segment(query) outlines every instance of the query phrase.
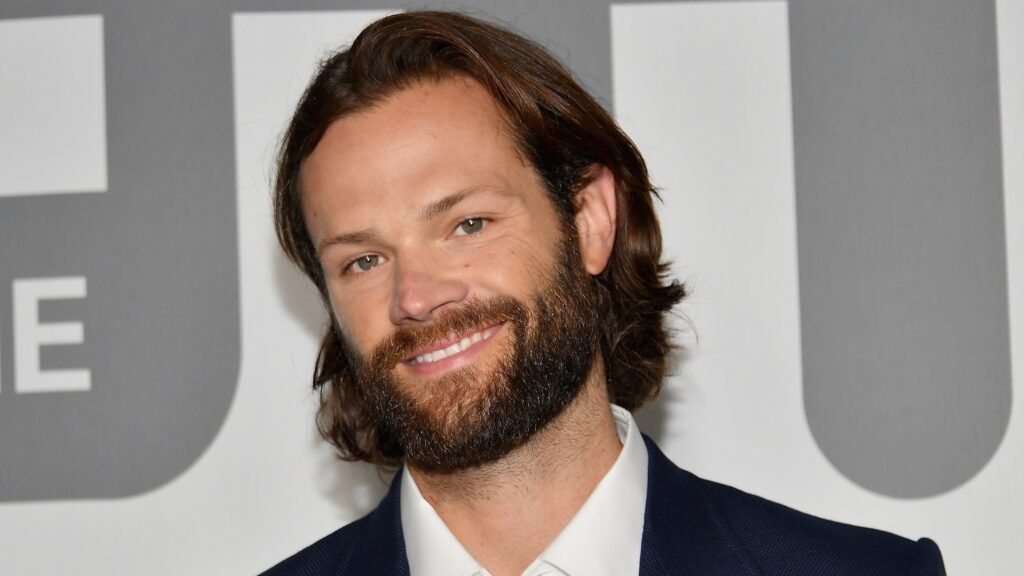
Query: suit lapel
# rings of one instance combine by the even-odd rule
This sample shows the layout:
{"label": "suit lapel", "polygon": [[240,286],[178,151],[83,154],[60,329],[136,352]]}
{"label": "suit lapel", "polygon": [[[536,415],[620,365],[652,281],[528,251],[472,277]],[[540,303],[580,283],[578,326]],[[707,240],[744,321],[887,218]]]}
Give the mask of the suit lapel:
{"label": "suit lapel", "polygon": [[676,467],[648,437],[644,436],[649,456],[647,499],[645,509],[645,519],[642,539],[640,576],[690,575],[711,576],[728,576],[755,575],[760,573],[749,559],[745,550],[717,515],[698,478]]}
{"label": "suit lapel", "polygon": [[338,576],[364,575],[385,576],[410,576],[401,523],[400,508],[401,477],[404,471],[400,471],[394,478],[387,494],[376,510],[367,517],[365,530],[347,564],[337,571]]}

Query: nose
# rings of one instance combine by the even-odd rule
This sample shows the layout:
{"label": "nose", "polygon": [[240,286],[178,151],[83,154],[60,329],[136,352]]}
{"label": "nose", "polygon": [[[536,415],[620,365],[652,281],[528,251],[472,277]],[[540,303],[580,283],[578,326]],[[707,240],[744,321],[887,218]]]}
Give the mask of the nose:
{"label": "nose", "polygon": [[469,291],[465,281],[452,275],[453,267],[448,267],[442,262],[443,258],[426,258],[420,253],[415,256],[411,255],[397,259],[394,271],[394,292],[389,313],[390,319],[395,325],[433,321],[448,308],[465,300]]}

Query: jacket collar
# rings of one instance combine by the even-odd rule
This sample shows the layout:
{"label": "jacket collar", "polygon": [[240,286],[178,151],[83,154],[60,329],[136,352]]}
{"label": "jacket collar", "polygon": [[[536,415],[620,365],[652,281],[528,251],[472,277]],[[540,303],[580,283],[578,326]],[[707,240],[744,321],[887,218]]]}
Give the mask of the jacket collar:
{"label": "jacket collar", "polygon": [[366,523],[361,539],[352,548],[353,552],[345,564],[335,572],[340,575],[351,575],[410,576],[401,524],[400,509],[401,480],[403,471],[399,471],[394,478],[387,494],[378,507],[362,521]]}
{"label": "jacket collar", "polygon": [[[755,575],[759,572],[725,521],[715,510],[707,495],[703,481],[674,465],[648,437],[644,436],[648,453],[648,484],[641,552],[640,576],[668,576],[678,574],[699,574],[703,576],[724,576]],[[376,510],[364,519],[366,523],[362,538],[354,548],[355,552],[338,574],[373,574],[383,576],[409,576],[400,513],[401,471],[393,480],[388,493]]]}
{"label": "jacket collar", "polygon": [[641,554],[640,576],[658,576],[680,574],[699,574],[703,576],[752,576],[760,573],[726,523],[715,510],[705,490],[705,481],[675,466],[648,437],[644,436],[649,455],[648,486]]}

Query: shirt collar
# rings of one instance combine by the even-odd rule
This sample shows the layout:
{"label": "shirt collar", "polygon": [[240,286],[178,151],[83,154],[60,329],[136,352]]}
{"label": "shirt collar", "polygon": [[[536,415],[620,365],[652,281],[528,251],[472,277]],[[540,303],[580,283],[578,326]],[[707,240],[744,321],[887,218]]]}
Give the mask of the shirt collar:
{"label": "shirt collar", "polygon": [[[611,405],[612,412],[619,437],[623,447],[615,462],[570,522],[524,574],[529,573],[544,562],[571,576],[614,576],[638,573],[646,499],[648,451],[631,413],[619,406]],[[462,546],[422,495],[408,472],[402,476],[401,499],[401,518],[411,576],[471,576],[487,573]]]}
{"label": "shirt collar", "polygon": [[401,520],[407,557],[411,576],[474,576],[481,573],[481,566],[464,548],[444,523],[431,505],[424,499],[409,471],[403,469],[400,497]]}

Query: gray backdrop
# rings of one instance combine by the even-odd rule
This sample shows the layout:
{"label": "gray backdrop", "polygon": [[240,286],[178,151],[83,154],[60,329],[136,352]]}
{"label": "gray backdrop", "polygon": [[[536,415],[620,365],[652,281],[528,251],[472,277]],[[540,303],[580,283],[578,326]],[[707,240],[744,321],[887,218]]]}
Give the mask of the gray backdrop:
{"label": "gray backdrop", "polygon": [[[1011,396],[995,18],[993,1],[887,1],[793,0],[789,2],[804,398],[807,421],[824,455],[841,473],[865,489],[898,498],[918,498],[950,491],[970,479],[992,458],[1007,428]],[[184,471],[206,448],[225,419],[238,379],[239,336],[230,14],[242,11],[407,7],[384,2],[246,1],[207,2],[7,0],[0,9],[0,19],[102,13],[104,24],[109,188],[104,194],[0,198],[0,501],[125,497],[158,487]],[[14,382],[11,288],[14,279],[86,276],[88,298],[41,303],[41,322],[79,321],[85,326],[84,344],[42,348],[43,369],[88,368],[93,376],[90,391],[19,395]],[[438,5],[480,9],[550,45],[608,107],[612,107],[608,3],[569,0],[557,3],[481,1]]]}

